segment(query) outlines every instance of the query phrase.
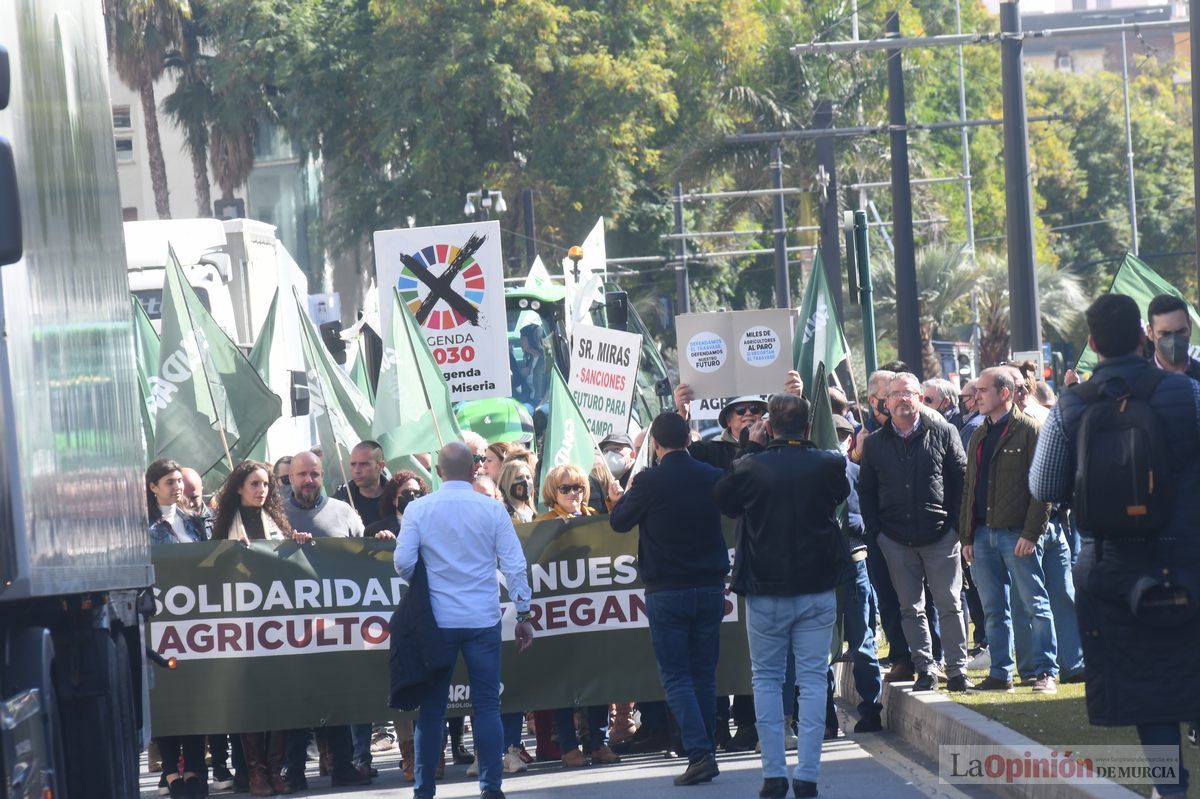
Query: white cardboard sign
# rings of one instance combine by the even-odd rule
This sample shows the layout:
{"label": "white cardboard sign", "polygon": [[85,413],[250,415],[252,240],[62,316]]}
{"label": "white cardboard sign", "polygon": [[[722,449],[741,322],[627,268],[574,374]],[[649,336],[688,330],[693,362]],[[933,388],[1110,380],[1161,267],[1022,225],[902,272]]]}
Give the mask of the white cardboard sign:
{"label": "white cardboard sign", "polygon": [[627,433],[640,356],[642,336],[636,334],[589,325],[578,325],[574,328],[568,385],[594,437],[598,441],[611,433]]}
{"label": "white cardboard sign", "polygon": [[[397,287],[401,297],[416,316],[431,351],[445,377],[454,401],[511,396],[511,391],[499,222],[484,222],[378,231],[374,235],[375,257],[379,290],[385,296]],[[389,330],[392,302],[380,302],[382,330]]]}
{"label": "white cardboard sign", "polygon": [[775,391],[782,384],[787,371],[793,368],[792,341],[792,311],[788,309],[766,309],[749,311],[687,314],[675,318],[678,345],[680,382],[689,384],[697,397],[727,397]]}

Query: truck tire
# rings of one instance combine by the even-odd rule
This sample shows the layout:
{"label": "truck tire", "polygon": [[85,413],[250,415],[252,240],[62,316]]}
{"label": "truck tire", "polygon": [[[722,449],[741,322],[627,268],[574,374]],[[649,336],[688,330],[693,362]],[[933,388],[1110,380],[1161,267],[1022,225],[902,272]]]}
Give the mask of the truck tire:
{"label": "truck tire", "polygon": [[60,726],[66,756],[67,796],[71,799],[125,799],[138,796],[136,727],[134,720],[128,656],[107,630],[90,630],[77,634],[67,650],[59,647],[55,682],[61,716]]}

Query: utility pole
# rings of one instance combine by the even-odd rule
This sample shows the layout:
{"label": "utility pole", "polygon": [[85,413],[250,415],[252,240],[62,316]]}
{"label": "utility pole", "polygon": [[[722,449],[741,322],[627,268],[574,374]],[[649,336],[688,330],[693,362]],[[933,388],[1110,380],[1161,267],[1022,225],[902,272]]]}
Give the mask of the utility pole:
{"label": "utility pole", "polygon": [[867,375],[877,370],[876,338],[873,303],[873,291],[870,266],[868,227],[866,214],[864,210],[855,210],[853,214],[853,239],[857,265],[864,340],[864,363]]}
{"label": "utility pole", "polygon": [[527,268],[531,268],[537,256],[536,249],[533,192],[530,188],[522,191],[522,208]]}
{"label": "utility pole", "polygon": [[[1200,91],[1195,87],[1200,87],[1200,2],[1189,0],[1190,64],[1191,85],[1193,89],[1191,95],[1194,176],[1193,180],[1194,198],[1200,198],[1200,169],[1194,165],[1200,165]],[[1197,245],[1196,249],[1197,281],[1198,288],[1200,288],[1200,202],[1193,200],[1194,222]]]}
{"label": "utility pole", "polygon": [[679,262],[676,268],[676,282],[677,314],[691,313],[687,258],[687,243],[684,237],[683,200],[683,190],[681,182],[676,182],[674,192],[674,210],[675,232],[679,237],[676,242],[676,253]]}
{"label": "utility pole", "polygon": [[[839,320],[844,320],[840,242],[841,232],[841,217],[838,206],[838,188],[836,168],[836,148],[834,136],[815,139],[815,151],[819,181],[818,196],[820,215],[819,247],[827,280],[834,298],[835,306]],[[820,100],[816,106],[813,123],[814,129],[833,128],[833,103],[829,100]]]}
{"label": "utility pole", "polygon": [[[887,100],[890,145],[893,234],[895,245],[894,263],[899,357],[909,366],[919,379],[923,379],[923,363],[920,331],[909,163],[908,158],[904,80],[901,50],[887,50],[888,96]],[[893,10],[887,13],[885,28],[888,37],[900,37],[899,11]]]}
{"label": "utility pole", "polygon": [[[964,126],[960,131],[961,157],[964,198],[966,244],[967,256],[972,267],[976,266],[975,237],[973,217],[973,203],[968,130]],[[971,300],[972,322],[971,344],[972,350],[972,376],[977,376],[980,357],[980,347],[981,333],[978,303],[978,289],[973,287]],[[965,122],[967,118],[965,90],[965,77],[963,48],[961,44],[957,46],[957,57],[959,92],[959,120]],[[962,35],[961,5],[960,0],[955,0],[956,34]]]}
{"label": "utility pole", "polygon": [[776,143],[772,150],[773,187],[777,192],[774,196],[774,217],[775,233],[774,238],[775,260],[775,298],[777,308],[790,308],[790,281],[787,251],[787,237],[785,226],[783,184],[783,164],[780,144]]}
{"label": "utility pole", "polygon": [[1126,162],[1128,177],[1128,193],[1129,215],[1131,230],[1131,252],[1136,256],[1139,252],[1134,165],[1134,152],[1132,138],[1129,89],[1129,76],[1126,38],[1126,31],[1121,31],[1122,74],[1124,95],[1124,116],[1126,143]]}
{"label": "utility pole", "polygon": [[1001,64],[1006,206],[1006,228],[1008,256],[1011,351],[1040,351],[1040,313],[1036,271],[1031,183],[1028,156],[1028,139],[1022,57],[1021,25],[1018,4],[1012,0],[1006,0],[1000,4],[1001,44]]}

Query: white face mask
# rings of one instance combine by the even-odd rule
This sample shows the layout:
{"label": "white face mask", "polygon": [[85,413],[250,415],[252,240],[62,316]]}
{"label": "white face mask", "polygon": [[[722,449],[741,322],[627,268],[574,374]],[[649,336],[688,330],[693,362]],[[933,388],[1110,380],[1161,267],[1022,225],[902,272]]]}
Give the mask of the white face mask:
{"label": "white face mask", "polygon": [[848,455],[850,451],[851,442],[852,441],[848,438],[844,440],[839,442],[839,449],[843,455]]}
{"label": "white face mask", "polygon": [[621,453],[612,451],[604,453],[604,458],[609,470],[614,477],[619,479],[624,475],[627,470],[627,466],[625,458]]}

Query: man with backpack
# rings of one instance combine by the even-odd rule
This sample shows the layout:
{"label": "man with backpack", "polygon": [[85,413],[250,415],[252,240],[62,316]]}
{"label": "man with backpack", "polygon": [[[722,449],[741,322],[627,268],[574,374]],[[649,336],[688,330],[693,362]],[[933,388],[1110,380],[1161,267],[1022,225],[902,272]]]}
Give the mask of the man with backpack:
{"label": "man with backpack", "polygon": [[[1076,604],[1086,663],[1086,691],[1089,720],[1099,726],[1135,726],[1143,746],[1169,746],[1180,752],[1180,724],[1200,717],[1200,535],[1195,522],[1200,516],[1200,383],[1157,368],[1140,356],[1146,340],[1136,302],[1124,295],[1109,294],[1098,298],[1086,311],[1090,345],[1100,359],[1091,380],[1065,392],[1043,426],[1029,477],[1032,496],[1044,502],[1071,502],[1083,540],[1075,571]],[[1156,785],[1157,796],[1186,796],[1188,775],[1180,762],[1178,780]]]}

